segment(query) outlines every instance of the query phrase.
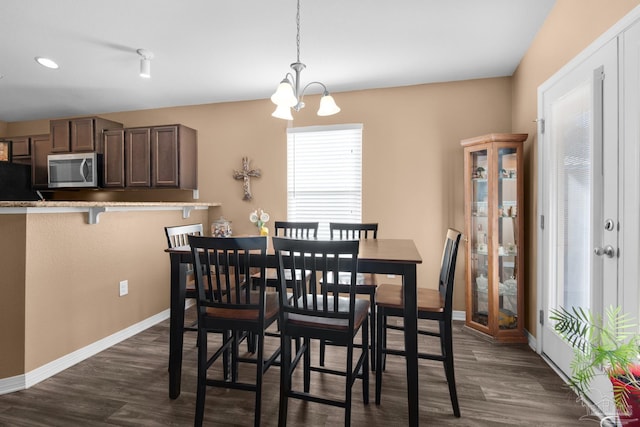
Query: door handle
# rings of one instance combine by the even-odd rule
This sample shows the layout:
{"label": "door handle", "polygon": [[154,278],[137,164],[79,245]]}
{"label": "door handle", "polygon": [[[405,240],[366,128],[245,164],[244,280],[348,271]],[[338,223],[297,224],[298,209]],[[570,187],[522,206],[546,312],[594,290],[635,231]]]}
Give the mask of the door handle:
{"label": "door handle", "polygon": [[602,256],[604,255],[608,257],[609,258],[613,258],[616,252],[614,248],[610,245],[608,245],[603,248],[604,247],[598,247],[594,248],[594,254],[598,256]]}

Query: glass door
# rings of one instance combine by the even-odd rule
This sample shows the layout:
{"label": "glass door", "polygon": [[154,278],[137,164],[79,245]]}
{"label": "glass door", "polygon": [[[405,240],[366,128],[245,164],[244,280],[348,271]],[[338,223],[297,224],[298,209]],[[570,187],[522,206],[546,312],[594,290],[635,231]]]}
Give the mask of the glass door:
{"label": "glass door", "polygon": [[490,234],[489,209],[489,188],[488,184],[489,164],[488,149],[481,149],[470,153],[470,161],[472,170],[471,187],[471,219],[470,223],[471,237],[471,264],[470,269],[471,273],[472,305],[472,321],[487,328],[489,323],[490,303],[488,278],[489,274],[489,238]]}
{"label": "glass door", "polygon": [[516,148],[506,147],[497,149],[498,170],[495,172],[499,175],[497,181],[498,185],[497,200],[498,206],[497,225],[498,249],[497,253],[498,267],[498,299],[499,311],[498,326],[500,330],[509,330],[518,328],[520,306],[518,306],[518,282],[519,274],[517,261],[519,233],[517,217],[518,213],[518,171],[517,152]]}
{"label": "glass door", "polygon": [[[618,174],[617,45],[614,39],[557,82],[541,93],[544,122],[544,128],[541,133],[541,200],[542,224],[539,255],[541,264],[539,283],[542,289],[541,333],[540,345],[542,353],[561,370],[570,377],[574,350],[554,332],[554,324],[549,318],[552,309],[579,307],[598,315],[607,307],[617,303],[618,281]],[[610,402],[611,385],[605,375],[597,376],[590,392],[591,401],[602,408]]]}

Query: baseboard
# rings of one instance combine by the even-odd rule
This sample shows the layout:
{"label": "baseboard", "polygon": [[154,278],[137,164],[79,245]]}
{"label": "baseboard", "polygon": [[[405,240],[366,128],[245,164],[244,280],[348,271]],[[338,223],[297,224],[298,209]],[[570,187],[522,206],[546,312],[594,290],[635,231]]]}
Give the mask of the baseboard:
{"label": "baseboard", "polygon": [[0,395],[17,391],[28,388],[106,349],[141,332],[154,325],[169,318],[170,310],[167,309],[159,313],[122,330],[46,364],[23,375],[0,379]]}
{"label": "baseboard", "polygon": [[466,313],[465,311],[461,311],[453,310],[452,315],[452,320],[461,321],[466,321]]}

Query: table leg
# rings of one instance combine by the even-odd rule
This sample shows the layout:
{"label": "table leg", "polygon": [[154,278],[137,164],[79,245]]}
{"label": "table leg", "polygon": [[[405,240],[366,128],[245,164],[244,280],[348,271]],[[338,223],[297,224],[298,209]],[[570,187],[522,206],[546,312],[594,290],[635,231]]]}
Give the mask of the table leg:
{"label": "table leg", "polygon": [[180,395],[183,342],[184,310],[186,287],[186,272],[187,268],[186,264],[180,262],[180,254],[171,254],[171,276],[170,280],[171,286],[170,292],[171,296],[170,313],[170,331],[169,354],[169,395],[171,399],[175,399]]}
{"label": "table leg", "polygon": [[404,311],[404,333],[406,357],[407,377],[408,409],[409,411],[409,426],[419,426],[418,385],[418,366],[417,325],[417,291],[416,266],[413,264],[405,266],[405,270],[403,278],[404,282],[404,300],[405,304]]}

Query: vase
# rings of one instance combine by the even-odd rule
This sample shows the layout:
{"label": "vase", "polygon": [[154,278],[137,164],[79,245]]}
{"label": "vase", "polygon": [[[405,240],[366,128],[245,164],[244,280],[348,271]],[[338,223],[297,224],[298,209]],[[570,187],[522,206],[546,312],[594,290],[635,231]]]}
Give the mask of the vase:
{"label": "vase", "polygon": [[[640,390],[636,384],[629,384],[618,377],[613,376],[609,377],[614,389],[615,394],[617,389],[625,388],[628,393],[627,403],[628,405],[626,409],[616,408],[618,417],[621,425],[627,427],[640,427]],[[634,375],[640,378],[640,366],[633,366],[630,371]]]}

